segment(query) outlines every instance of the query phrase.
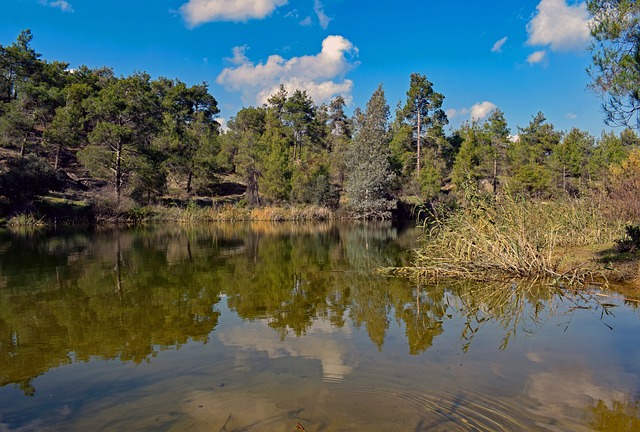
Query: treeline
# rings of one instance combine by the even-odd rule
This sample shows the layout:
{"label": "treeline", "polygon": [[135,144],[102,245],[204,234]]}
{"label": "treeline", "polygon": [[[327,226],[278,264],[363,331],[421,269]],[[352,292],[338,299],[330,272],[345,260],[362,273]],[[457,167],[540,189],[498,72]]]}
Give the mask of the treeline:
{"label": "treeline", "polygon": [[356,108],[352,116],[345,114],[345,98],[338,96],[328,104],[317,105],[303,89],[290,92],[282,86],[263,106],[243,108],[228,123],[228,130],[223,132],[216,118],[220,110],[206,83],[190,86],[178,79],[154,78],[143,72],[118,78],[110,68],[70,68],[66,62],[46,62],[31,47],[32,33],[25,29],[11,45],[0,47],[0,140],[3,146],[14,150],[0,169],[0,193],[15,211],[27,208],[38,195],[70,185],[69,176],[77,183],[89,187],[92,198],[109,202],[116,207],[154,204],[166,197],[216,196],[221,193],[221,179],[233,179],[246,188],[240,205],[252,206],[302,204],[329,207],[357,217],[390,218],[400,200],[416,204],[427,203],[471,189],[495,193],[504,190],[539,197],[579,196],[603,186],[613,173],[609,166],[620,166],[640,143],[640,139],[632,129],[594,137],[582,130],[558,131],[538,112],[528,125],[511,132],[502,111],[495,109],[486,120],[467,123],[448,135],[444,132],[448,121],[442,106],[444,98],[422,74],[411,74],[406,100],[399,103],[393,117],[381,85],[374,93],[364,109]]}

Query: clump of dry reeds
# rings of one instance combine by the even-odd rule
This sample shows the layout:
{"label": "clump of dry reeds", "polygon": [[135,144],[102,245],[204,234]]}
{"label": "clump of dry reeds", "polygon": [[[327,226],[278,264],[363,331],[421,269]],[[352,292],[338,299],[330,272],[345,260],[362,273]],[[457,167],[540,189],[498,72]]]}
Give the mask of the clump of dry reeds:
{"label": "clump of dry reeds", "polygon": [[7,225],[11,227],[22,227],[37,228],[41,228],[46,226],[46,222],[43,217],[39,217],[31,213],[22,213],[14,216],[8,220]]}
{"label": "clump of dry reeds", "polygon": [[194,205],[189,205],[184,208],[171,207],[171,208],[155,207],[153,213],[155,220],[160,221],[175,221],[183,223],[194,223],[218,221],[271,221],[275,222],[282,221],[312,221],[329,220],[333,218],[333,212],[328,208],[316,206],[264,207],[249,208],[230,204],[201,207]]}
{"label": "clump of dry reeds", "polygon": [[515,277],[525,278],[544,277],[580,280],[593,272],[593,268],[579,267],[568,270],[560,270],[559,266],[563,253],[567,248],[614,241],[623,228],[620,224],[605,220],[589,200],[566,200],[551,202],[523,199],[506,195],[498,198],[478,196],[467,198],[465,207],[446,214],[435,210],[427,223],[427,232],[423,246],[415,251],[415,266],[408,268],[387,269],[390,273],[434,279],[440,277],[452,277],[479,280],[496,280]]}
{"label": "clump of dry reeds", "polygon": [[331,219],[333,215],[331,210],[325,207],[315,206],[307,206],[297,207],[294,206],[290,207],[260,207],[252,209],[250,215],[250,219],[256,221],[314,221]]}

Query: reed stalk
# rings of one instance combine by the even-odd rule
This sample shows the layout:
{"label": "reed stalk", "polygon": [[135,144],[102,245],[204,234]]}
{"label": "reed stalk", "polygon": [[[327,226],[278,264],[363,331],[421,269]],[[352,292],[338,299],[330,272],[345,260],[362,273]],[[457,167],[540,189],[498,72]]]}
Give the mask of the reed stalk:
{"label": "reed stalk", "polygon": [[555,202],[533,201],[507,195],[498,198],[475,196],[467,198],[465,207],[449,213],[435,211],[425,224],[426,235],[422,246],[415,251],[414,265],[410,267],[386,269],[385,273],[431,279],[446,278],[460,278],[478,280],[502,280],[512,278],[527,278],[542,277],[568,281],[582,281],[594,274],[594,268],[582,265],[570,270],[560,269],[561,259],[569,248],[611,242],[620,235],[624,225],[604,219],[594,203],[587,200],[569,199]]}

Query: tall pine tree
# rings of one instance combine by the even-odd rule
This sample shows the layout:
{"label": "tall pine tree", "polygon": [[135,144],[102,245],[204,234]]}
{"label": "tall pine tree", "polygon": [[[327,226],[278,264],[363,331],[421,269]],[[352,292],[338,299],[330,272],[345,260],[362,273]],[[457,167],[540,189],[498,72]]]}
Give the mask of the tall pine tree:
{"label": "tall pine tree", "polygon": [[347,180],[345,189],[348,207],[357,215],[364,218],[375,218],[382,219],[391,217],[391,212],[398,204],[391,194],[395,177],[390,162],[389,107],[381,84],[367,103],[366,112],[359,115],[357,131],[354,140],[347,153],[347,163],[350,169],[347,175]]}

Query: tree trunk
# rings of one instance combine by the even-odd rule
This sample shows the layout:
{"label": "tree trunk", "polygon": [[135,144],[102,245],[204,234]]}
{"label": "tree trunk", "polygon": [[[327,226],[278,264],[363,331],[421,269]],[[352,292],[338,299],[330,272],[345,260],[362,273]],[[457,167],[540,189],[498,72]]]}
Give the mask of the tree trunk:
{"label": "tree trunk", "polygon": [[494,156],[493,171],[493,192],[495,196],[497,193],[497,156]]}
{"label": "tree trunk", "polygon": [[122,143],[120,140],[117,144],[116,150],[115,173],[115,196],[117,204],[120,204],[121,191],[122,179]]}
{"label": "tree trunk", "polygon": [[61,152],[62,144],[58,144],[56,151],[54,166],[54,169],[57,170],[59,169]]}
{"label": "tree trunk", "polygon": [[122,253],[121,249],[120,236],[118,235],[116,239],[115,264],[114,270],[116,274],[116,294],[117,292],[122,299],[123,290],[122,283]]}
{"label": "tree trunk", "polygon": [[418,106],[417,115],[417,175],[419,178],[421,167],[421,115],[419,107]]}
{"label": "tree trunk", "polygon": [[191,193],[191,187],[193,174],[192,171],[189,171],[188,175],[187,184],[187,189],[186,189],[188,197]]}

